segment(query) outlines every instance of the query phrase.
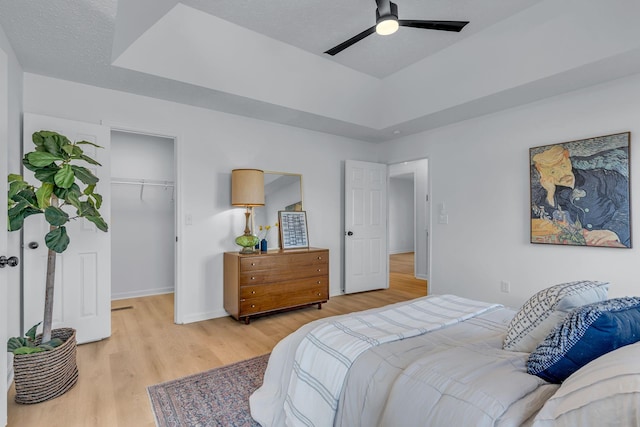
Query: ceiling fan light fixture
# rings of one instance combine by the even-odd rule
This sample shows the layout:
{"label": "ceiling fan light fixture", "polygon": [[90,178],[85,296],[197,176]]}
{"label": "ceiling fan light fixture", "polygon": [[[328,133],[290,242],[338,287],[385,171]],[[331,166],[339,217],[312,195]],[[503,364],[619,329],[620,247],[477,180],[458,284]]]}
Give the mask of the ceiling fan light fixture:
{"label": "ceiling fan light fixture", "polygon": [[376,33],[380,35],[389,35],[394,33],[399,29],[399,24],[396,17],[392,16],[388,16],[384,17],[381,17],[378,21],[376,25]]}

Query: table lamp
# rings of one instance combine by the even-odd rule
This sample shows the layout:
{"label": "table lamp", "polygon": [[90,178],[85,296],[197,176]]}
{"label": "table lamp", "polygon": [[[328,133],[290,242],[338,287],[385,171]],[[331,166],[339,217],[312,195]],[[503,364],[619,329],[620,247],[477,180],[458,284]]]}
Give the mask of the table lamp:
{"label": "table lamp", "polygon": [[246,207],[245,215],[246,219],[244,234],[235,239],[236,244],[243,247],[240,253],[248,254],[255,252],[255,247],[259,241],[258,237],[253,234],[249,224],[250,224],[251,209],[256,206],[264,206],[265,202],[264,193],[264,171],[255,169],[233,169],[232,174],[231,205]]}

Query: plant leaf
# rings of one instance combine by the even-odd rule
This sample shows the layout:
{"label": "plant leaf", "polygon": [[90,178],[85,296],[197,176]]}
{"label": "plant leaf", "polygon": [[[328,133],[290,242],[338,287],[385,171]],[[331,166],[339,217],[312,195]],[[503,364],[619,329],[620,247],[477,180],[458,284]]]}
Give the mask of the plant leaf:
{"label": "plant leaf", "polygon": [[96,193],[94,193],[90,196],[95,200],[95,207],[96,209],[100,209],[103,200],[101,195]]}
{"label": "plant leaf", "polygon": [[100,231],[107,232],[108,230],[108,225],[101,216],[85,216],[85,218],[95,224]]}
{"label": "plant leaf", "polygon": [[101,164],[92,158],[83,154],[78,157],[88,163],[99,166],[101,166]]}
{"label": "plant leaf", "polygon": [[16,181],[23,181],[23,177],[21,175],[17,174],[9,174],[8,177],[8,183],[10,183]]}
{"label": "plant leaf", "polygon": [[35,341],[37,330],[38,326],[43,322],[38,322],[37,324],[33,326],[26,332],[25,336],[29,338],[31,341]]}
{"label": "plant leaf", "polygon": [[100,216],[99,212],[88,202],[81,202],[80,207],[77,212],[77,215],[81,217],[96,216]]}
{"label": "plant leaf", "polygon": [[59,171],[55,174],[54,179],[56,185],[62,188],[70,188],[74,182],[75,178],[74,172],[71,165],[66,164],[61,167]]}
{"label": "plant leaf", "polygon": [[12,207],[12,208],[8,210],[7,214],[10,216],[15,216],[22,213],[29,205],[28,201],[22,200],[18,202]]}
{"label": "plant leaf", "polygon": [[26,347],[34,345],[28,341],[26,338],[22,337],[13,337],[8,339],[7,346],[7,351],[9,352],[13,352],[17,349],[21,347]]}
{"label": "plant leaf", "polygon": [[50,225],[57,226],[61,226],[65,224],[65,223],[69,221],[69,215],[59,207],[52,206],[48,206],[45,210],[45,218]]}
{"label": "plant leaf", "polygon": [[55,165],[36,169],[35,172],[35,178],[42,182],[47,182],[52,184],[55,183],[54,178],[56,174],[61,168]]}
{"label": "plant leaf", "polygon": [[45,351],[44,349],[37,347],[21,347],[13,351],[14,355],[28,354],[37,353]]}
{"label": "plant leaf", "polygon": [[103,148],[103,147],[94,143],[84,140],[76,142],[76,145],[90,145],[99,148]]}
{"label": "plant leaf", "polygon": [[22,163],[25,168],[31,171],[36,171],[38,168],[31,164],[28,159],[26,155],[23,158]]}
{"label": "plant leaf", "polygon": [[81,180],[84,184],[89,185],[96,184],[99,180],[90,170],[86,168],[81,166],[71,165],[71,167],[76,177]]}
{"label": "plant leaf", "polygon": [[57,138],[53,136],[48,136],[44,138],[44,140],[43,145],[47,152],[54,155],[58,156],[62,156],[61,144],[59,138]]}
{"label": "plant leaf", "polygon": [[51,196],[53,192],[54,186],[52,183],[46,183],[45,181],[39,189],[35,192],[39,208],[44,209],[50,206]]}
{"label": "plant leaf", "polygon": [[19,193],[12,197],[12,200],[17,201],[15,202],[25,201],[35,207],[37,206],[37,198],[34,191],[31,186],[19,191]]}
{"label": "plant leaf", "polygon": [[74,191],[70,189],[67,193],[64,199],[65,201],[73,206],[78,210],[81,206],[81,202],[79,198],[79,195]]}
{"label": "plant leaf", "polygon": [[56,161],[60,161],[64,159],[60,156],[56,155],[46,152],[39,152],[35,152],[27,153],[26,157],[31,165],[35,167],[41,167],[48,166]]}
{"label": "plant leaf", "polygon": [[93,192],[96,186],[95,184],[90,184],[92,185],[89,185],[84,189],[83,194],[87,195],[91,195]]}
{"label": "plant leaf", "polygon": [[16,231],[21,229],[24,224],[24,220],[25,216],[22,214],[18,214],[13,216],[8,216],[8,220],[7,229],[9,231]]}
{"label": "plant leaf", "polygon": [[47,247],[53,251],[57,253],[61,253],[65,251],[69,244],[70,240],[68,234],[67,236],[66,227],[61,226],[49,232],[45,237],[45,242]]}
{"label": "plant leaf", "polygon": [[12,198],[21,191],[30,186],[29,185],[29,184],[24,181],[12,181],[9,186],[8,198]]}

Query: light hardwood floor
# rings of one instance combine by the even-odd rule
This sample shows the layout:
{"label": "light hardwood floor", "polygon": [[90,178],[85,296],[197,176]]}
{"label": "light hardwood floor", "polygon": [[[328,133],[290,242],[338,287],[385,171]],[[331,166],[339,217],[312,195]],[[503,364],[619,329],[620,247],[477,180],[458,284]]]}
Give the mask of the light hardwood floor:
{"label": "light hardwood floor", "polygon": [[155,424],[146,390],[147,386],[203,371],[270,352],[277,342],[302,325],[316,319],[375,307],[426,295],[426,282],[413,277],[413,267],[407,271],[407,264],[413,265],[412,254],[391,255],[390,289],[333,297],[319,310],[313,307],[257,318],[248,325],[226,317],[184,325],[173,325],[173,294],[115,301],[112,305],[112,337],[102,341],[78,346],[79,381],[73,389],[57,399],[34,405],[19,405],[14,402],[15,391],[12,386],[8,396],[9,426],[94,427],[151,427]]}

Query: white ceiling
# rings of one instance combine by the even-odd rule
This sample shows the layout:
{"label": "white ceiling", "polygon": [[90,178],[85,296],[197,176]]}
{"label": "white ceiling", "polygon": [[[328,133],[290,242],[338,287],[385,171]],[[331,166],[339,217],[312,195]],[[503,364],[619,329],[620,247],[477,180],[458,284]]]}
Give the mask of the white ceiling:
{"label": "white ceiling", "polygon": [[0,0],[0,22],[24,71],[149,96],[373,142],[389,140],[634,73],[640,72],[640,30],[634,19],[640,15],[640,3],[636,0],[483,0],[397,0],[400,19],[467,20],[471,22],[459,33],[403,28],[391,36],[372,35],[333,57],[322,52],[375,24],[375,0],[183,0],[141,0],[121,2],[114,0]]}

